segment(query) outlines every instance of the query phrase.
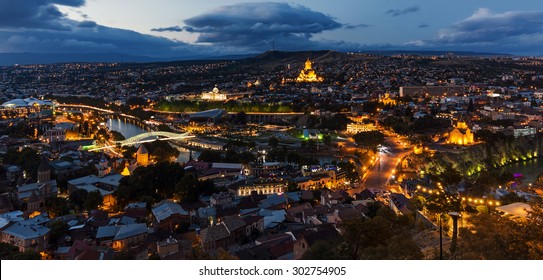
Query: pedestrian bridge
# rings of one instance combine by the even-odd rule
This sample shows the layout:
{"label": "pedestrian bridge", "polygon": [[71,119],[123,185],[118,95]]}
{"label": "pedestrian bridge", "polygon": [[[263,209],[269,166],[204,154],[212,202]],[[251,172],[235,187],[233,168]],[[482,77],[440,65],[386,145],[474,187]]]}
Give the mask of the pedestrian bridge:
{"label": "pedestrian bridge", "polygon": [[129,138],[121,141],[116,141],[115,144],[121,146],[129,146],[146,142],[149,142],[157,140],[181,140],[194,137],[188,134],[188,132],[180,134],[181,133],[176,133],[161,131],[153,131],[151,132],[143,133]]}
{"label": "pedestrian bridge", "polygon": [[188,133],[176,133],[161,131],[153,131],[151,132],[146,132],[121,141],[109,142],[109,145],[102,146],[98,146],[90,147],[87,151],[94,151],[107,150],[114,151],[114,148],[118,147],[135,145],[147,142],[152,142],[158,140],[181,140],[194,137]]}

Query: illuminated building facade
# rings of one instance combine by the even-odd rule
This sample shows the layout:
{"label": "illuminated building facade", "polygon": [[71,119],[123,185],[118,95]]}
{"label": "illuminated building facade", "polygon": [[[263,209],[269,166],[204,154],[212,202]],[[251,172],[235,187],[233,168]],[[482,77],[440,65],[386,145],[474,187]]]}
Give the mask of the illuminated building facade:
{"label": "illuminated building facade", "polygon": [[258,194],[265,194],[263,195],[272,194],[283,193],[286,189],[286,182],[282,180],[262,180],[264,181],[259,181],[241,186],[237,189],[236,196],[249,196],[252,192],[256,192]]}
{"label": "illuminated building facade", "polygon": [[356,134],[361,132],[376,131],[377,129],[377,127],[372,123],[354,123],[350,124],[347,124],[347,133],[350,134]]}
{"label": "illuminated building facade", "polygon": [[143,144],[141,144],[137,151],[136,156],[137,162],[139,166],[147,166],[149,162],[149,154],[147,150]]}
{"label": "illuminated building facade", "polygon": [[348,118],[356,123],[353,123],[347,124],[346,134],[356,134],[361,132],[376,131],[377,129],[376,124],[375,126],[374,122],[368,122],[369,118],[365,117],[350,117]]}
{"label": "illuminated building facade", "polygon": [[474,135],[471,131],[471,130],[464,121],[458,121],[458,122],[455,128],[449,133],[449,137],[448,142],[449,144],[462,145],[470,145],[474,143]]}
{"label": "illuminated building facade", "polygon": [[308,59],[306,60],[304,69],[300,72],[299,76],[296,78],[296,82],[323,82],[324,78],[317,75],[313,68],[312,67],[312,62]]}
{"label": "illuminated building facade", "polygon": [[60,142],[64,142],[66,139],[66,131],[61,129],[52,129],[44,132],[44,133],[40,138],[41,141],[49,143]]}
{"label": "illuminated building facade", "polygon": [[241,98],[242,98],[246,95],[251,95],[248,93],[232,93],[225,91],[220,91],[216,85],[211,92],[204,92],[200,95],[202,100],[215,101],[220,101],[235,100]]}
{"label": "illuminated building facade", "polygon": [[379,102],[384,104],[386,106],[396,106],[396,100],[391,98],[390,93],[386,93],[385,92],[384,97],[380,97],[380,98]]}

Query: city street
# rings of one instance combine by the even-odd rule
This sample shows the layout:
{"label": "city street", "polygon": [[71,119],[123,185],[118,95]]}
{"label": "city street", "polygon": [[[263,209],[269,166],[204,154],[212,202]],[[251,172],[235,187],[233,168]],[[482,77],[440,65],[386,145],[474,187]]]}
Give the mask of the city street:
{"label": "city street", "polygon": [[350,195],[351,194],[357,193],[367,188],[380,190],[382,192],[390,189],[388,182],[391,177],[395,173],[395,169],[402,158],[411,152],[408,146],[404,146],[402,141],[399,137],[390,135],[390,136],[385,137],[385,142],[379,150],[378,154],[377,163],[373,165],[361,182],[356,188],[349,190]]}

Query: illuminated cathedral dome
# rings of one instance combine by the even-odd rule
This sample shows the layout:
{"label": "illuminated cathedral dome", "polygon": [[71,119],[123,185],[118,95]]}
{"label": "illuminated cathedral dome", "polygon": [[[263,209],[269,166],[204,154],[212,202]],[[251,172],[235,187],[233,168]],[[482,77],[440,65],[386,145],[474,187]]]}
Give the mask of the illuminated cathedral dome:
{"label": "illuminated cathedral dome", "polygon": [[308,59],[306,60],[304,69],[300,72],[299,76],[296,78],[296,82],[320,82],[324,81],[323,77],[318,76],[312,67],[312,62]]}

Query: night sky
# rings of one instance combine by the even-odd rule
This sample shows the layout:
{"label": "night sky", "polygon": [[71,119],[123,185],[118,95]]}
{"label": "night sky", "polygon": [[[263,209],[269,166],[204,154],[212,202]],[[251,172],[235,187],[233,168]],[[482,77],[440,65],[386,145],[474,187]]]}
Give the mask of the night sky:
{"label": "night sky", "polygon": [[343,51],[388,50],[430,50],[487,52],[523,55],[543,55],[543,7],[539,0],[497,1],[489,0],[468,0],[446,1],[424,0],[360,0],[275,2],[253,1],[190,1],[168,0],[139,1],[125,0],[0,0],[0,53],[119,53],[155,57],[180,57],[192,55],[258,53],[271,49],[272,41],[277,50],[316,50],[329,49]]}

